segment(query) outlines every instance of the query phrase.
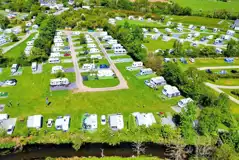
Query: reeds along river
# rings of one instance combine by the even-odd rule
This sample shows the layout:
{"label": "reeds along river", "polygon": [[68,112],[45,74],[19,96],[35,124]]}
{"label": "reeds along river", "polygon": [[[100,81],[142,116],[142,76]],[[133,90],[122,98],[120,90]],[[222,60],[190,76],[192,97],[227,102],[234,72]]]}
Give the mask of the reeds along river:
{"label": "reeds along river", "polygon": [[[76,156],[79,157],[101,157],[102,155],[102,149],[105,151],[103,152],[104,156],[110,156],[129,157],[136,156],[136,152],[133,152],[132,145],[134,144],[125,142],[119,145],[111,146],[109,144],[95,143],[87,143],[81,146],[81,147],[77,152],[73,149],[71,144],[64,144],[58,145],[50,144],[26,145],[21,152],[11,152],[8,154],[0,156],[0,160],[45,160],[46,157],[72,157]],[[144,147],[146,148],[144,156],[145,155],[163,158],[165,157],[164,154],[165,148],[163,145],[151,143],[146,143]],[[3,149],[2,152],[4,151]]]}

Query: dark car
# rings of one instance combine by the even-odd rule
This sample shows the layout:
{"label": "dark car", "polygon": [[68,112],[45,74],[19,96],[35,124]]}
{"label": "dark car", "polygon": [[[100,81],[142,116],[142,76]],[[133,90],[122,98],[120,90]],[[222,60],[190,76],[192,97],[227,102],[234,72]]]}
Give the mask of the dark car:
{"label": "dark car", "polygon": [[208,70],[207,68],[206,73],[212,74],[212,72],[209,68]]}

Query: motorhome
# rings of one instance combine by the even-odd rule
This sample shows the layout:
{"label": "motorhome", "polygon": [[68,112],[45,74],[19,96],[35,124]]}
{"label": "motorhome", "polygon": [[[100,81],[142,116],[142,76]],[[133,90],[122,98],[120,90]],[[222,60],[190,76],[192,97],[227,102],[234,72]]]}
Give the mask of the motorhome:
{"label": "motorhome", "polygon": [[19,65],[17,64],[13,64],[11,68],[11,73],[14,73],[18,71]]}
{"label": "motorhome", "polygon": [[36,72],[38,68],[38,66],[37,62],[33,62],[31,66],[32,72]]}
{"label": "motorhome", "polygon": [[124,49],[114,49],[114,54],[124,54],[128,52]]}
{"label": "motorhome", "polygon": [[53,64],[56,63],[60,63],[60,59],[57,57],[50,57],[48,60],[48,62]]}
{"label": "motorhome", "polygon": [[107,43],[111,45],[116,44],[117,44],[117,40],[112,39],[107,42]]}
{"label": "motorhome", "polygon": [[52,79],[50,80],[50,84],[51,86],[55,86],[68,85],[69,84],[69,80],[66,78],[55,78],[57,79]]}

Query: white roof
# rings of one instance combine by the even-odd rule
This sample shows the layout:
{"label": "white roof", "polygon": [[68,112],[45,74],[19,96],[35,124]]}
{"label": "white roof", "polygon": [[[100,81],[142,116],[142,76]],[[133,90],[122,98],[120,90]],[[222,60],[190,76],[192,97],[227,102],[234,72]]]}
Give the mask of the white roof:
{"label": "white roof", "polygon": [[144,125],[147,127],[151,126],[152,124],[156,123],[156,121],[153,114],[151,113],[141,113],[137,112],[132,114],[135,116],[137,125],[141,126]]}
{"label": "white roof", "polygon": [[141,71],[139,72],[143,72],[152,71],[152,69],[150,68],[144,68],[139,70]]}
{"label": "white roof", "polygon": [[0,120],[4,120],[8,119],[8,114],[0,114]]}
{"label": "white roof", "polygon": [[164,88],[165,92],[167,92],[167,94],[173,94],[179,92],[180,92],[177,87],[169,85],[165,85]]}
{"label": "white roof", "polygon": [[97,119],[97,115],[95,114],[92,114],[88,115],[84,121],[84,124],[88,126],[89,129],[97,129],[97,124],[98,126]]}
{"label": "white roof", "polygon": [[110,69],[102,69],[98,70],[97,76],[98,75],[99,77],[106,76],[113,76],[114,74],[114,72]]}
{"label": "white roof", "polygon": [[41,128],[42,122],[41,120],[43,116],[41,115],[35,115],[33,116],[29,116],[27,122],[27,127],[30,128]]}
{"label": "white roof", "polygon": [[123,129],[124,127],[123,115],[119,114],[113,114],[115,115],[110,115],[109,118],[109,123],[111,128],[117,130]]}
{"label": "white roof", "polygon": [[55,122],[55,127],[59,126],[57,127],[59,127],[64,131],[68,131],[70,122],[70,116],[65,116],[62,118],[57,118]]}
{"label": "white roof", "polygon": [[152,81],[156,83],[165,82],[165,81],[164,77],[160,76],[156,77],[151,78],[151,82]]}
{"label": "white roof", "polygon": [[190,98],[184,98],[186,99],[182,99],[178,102],[178,106],[183,107],[185,107],[188,103],[194,101]]}

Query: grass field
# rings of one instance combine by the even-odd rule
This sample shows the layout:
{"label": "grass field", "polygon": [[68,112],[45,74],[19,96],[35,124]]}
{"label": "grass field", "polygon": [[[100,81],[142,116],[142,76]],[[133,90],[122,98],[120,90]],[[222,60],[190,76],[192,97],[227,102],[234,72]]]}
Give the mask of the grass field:
{"label": "grass field", "polygon": [[181,0],[172,0],[178,3],[180,5],[186,7],[186,6],[192,8],[193,11],[198,12],[201,10],[202,11],[209,11],[214,12],[212,11],[216,10],[224,9],[231,12],[238,12],[239,8],[239,1],[237,0],[230,0],[229,2],[225,2],[214,0]]}
{"label": "grass field", "polygon": [[120,20],[122,21],[117,21],[116,24],[119,25],[125,25],[123,24],[127,21],[130,25],[136,25],[142,27],[154,27],[158,28],[163,27],[162,24],[161,24],[154,22],[141,21],[137,20]]}
{"label": "grass field", "polygon": [[84,85],[85,85],[92,88],[99,88],[110,87],[117,86],[119,84],[119,80],[116,78],[112,79],[108,79],[94,80],[84,81]]}
{"label": "grass field", "polygon": [[24,51],[27,45],[27,42],[32,39],[35,35],[37,33],[34,33],[32,34],[24,41],[7,52],[5,54],[6,56],[15,58],[18,57],[23,53],[24,53]]}
{"label": "grass field", "polygon": [[218,80],[213,84],[221,85],[230,86],[239,86],[239,79],[231,79],[233,78],[226,79],[222,79],[222,78]]}
{"label": "grass field", "polygon": [[220,89],[229,95],[237,99],[239,99],[239,96],[237,96],[231,93],[231,91],[234,89]]}
{"label": "grass field", "polygon": [[149,52],[153,52],[158,49],[163,49],[161,50],[170,49],[172,48],[175,41],[176,40],[171,40],[166,42],[161,40],[161,38],[160,38],[157,40],[153,40],[150,38],[146,39],[150,42],[149,43],[145,43],[143,44],[147,47],[148,51]]}
{"label": "grass field", "polygon": [[[140,112],[172,112],[171,106],[176,104],[178,100],[183,97],[180,97],[164,100],[160,98],[161,92],[161,87],[157,92],[144,85],[144,79],[137,79],[134,74],[125,70],[125,67],[131,65],[131,63],[125,63],[123,64],[116,64],[128,82],[130,89],[126,90],[113,91],[109,92],[84,93],[74,94],[70,91],[62,91],[50,92],[49,87],[50,73],[51,65],[44,65],[44,71],[42,74],[32,75],[30,67],[25,67],[21,76],[14,77],[18,80],[18,86],[1,88],[1,92],[8,92],[10,96],[6,99],[0,99],[0,104],[6,104],[10,101],[12,101],[13,107],[6,107],[4,112],[9,114],[12,117],[17,117],[20,119],[26,119],[28,115],[41,114],[44,116],[44,122],[49,118],[55,118],[60,115],[70,114],[72,118],[71,125],[71,130],[75,130],[81,128],[80,123],[81,115],[86,112],[91,113],[104,114],[121,113],[126,117],[133,112],[139,111]],[[14,134],[20,135],[25,133],[26,129],[26,121],[21,124],[18,120]],[[0,80],[5,80],[13,77],[9,77],[10,73],[10,68],[4,70]],[[48,97],[51,104],[48,108],[45,104],[45,98]],[[49,129],[44,126],[46,130],[55,131],[54,128]],[[16,103],[20,103],[19,107]],[[144,106],[144,108],[138,106]]]}

